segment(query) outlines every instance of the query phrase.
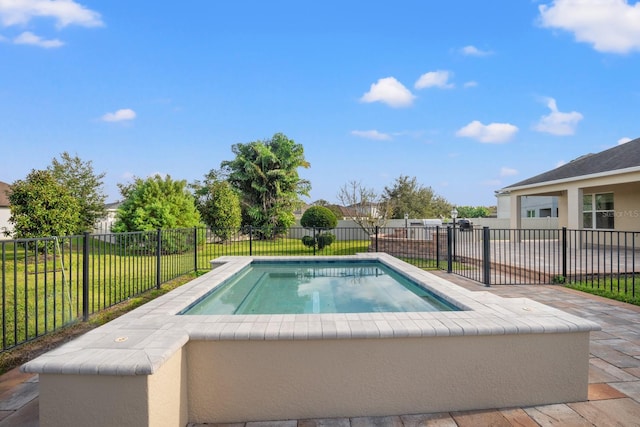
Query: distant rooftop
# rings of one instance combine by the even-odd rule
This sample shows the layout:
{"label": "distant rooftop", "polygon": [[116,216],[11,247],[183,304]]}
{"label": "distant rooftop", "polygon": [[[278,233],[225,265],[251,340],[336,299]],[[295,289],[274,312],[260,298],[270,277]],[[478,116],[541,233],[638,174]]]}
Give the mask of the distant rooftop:
{"label": "distant rooftop", "polygon": [[0,181],[0,207],[9,207],[10,205],[9,198],[7,192],[10,188],[9,184],[8,184],[4,182]]}

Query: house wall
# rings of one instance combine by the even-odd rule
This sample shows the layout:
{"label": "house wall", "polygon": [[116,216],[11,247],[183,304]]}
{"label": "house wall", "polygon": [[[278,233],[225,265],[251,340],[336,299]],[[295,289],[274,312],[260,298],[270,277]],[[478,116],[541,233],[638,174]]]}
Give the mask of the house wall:
{"label": "house wall", "polygon": [[621,185],[589,187],[583,189],[583,194],[614,192],[614,197],[615,229],[623,231],[640,231],[640,182],[636,182]]}
{"label": "house wall", "polygon": [[94,234],[107,234],[111,233],[111,228],[116,219],[117,212],[117,208],[114,209],[109,207],[106,211],[106,216],[98,220],[94,226]]}
{"label": "house wall", "polygon": [[9,239],[4,234],[5,229],[11,231],[12,227],[11,223],[9,223],[10,213],[10,208],[6,207],[0,207],[0,239]]}
{"label": "house wall", "polygon": [[[523,196],[540,195],[553,195],[558,196],[559,221],[559,227],[567,227],[571,229],[582,229],[582,194],[614,192],[614,200],[615,230],[622,231],[640,231],[640,175],[640,171],[631,171],[633,172],[593,176],[584,179],[569,181],[559,181],[527,188],[510,189],[511,204],[517,197],[522,200]],[[511,227],[516,228],[516,219],[511,217]]]}
{"label": "house wall", "polygon": [[[522,218],[528,218],[527,212],[531,210],[535,211],[535,218],[557,217],[558,207],[558,196],[524,196],[521,201],[520,214]],[[510,199],[509,194],[502,193],[497,195],[497,217],[501,219],[509,219],[511,215]]]}

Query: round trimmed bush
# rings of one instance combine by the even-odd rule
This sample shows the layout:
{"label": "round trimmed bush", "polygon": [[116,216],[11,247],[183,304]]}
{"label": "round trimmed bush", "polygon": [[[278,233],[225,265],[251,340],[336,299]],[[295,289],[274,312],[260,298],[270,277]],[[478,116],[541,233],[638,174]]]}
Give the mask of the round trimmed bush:
{"label": "round trimmed bush", "polygon": [[312,206],[306,210],[302,216],[300,222],[303,227],[308,228],[331,229],[335,228],[337,225],[337,219],[334,213],[329,209],[323,206]]}
{"label": "round trimmed bush", "polygon": [[317,239],[317,245],[319,250],[321,250],[326,247],[332,244],[335,240],[335,235],[331,233],[326,232],[318,235],[316,241]]}

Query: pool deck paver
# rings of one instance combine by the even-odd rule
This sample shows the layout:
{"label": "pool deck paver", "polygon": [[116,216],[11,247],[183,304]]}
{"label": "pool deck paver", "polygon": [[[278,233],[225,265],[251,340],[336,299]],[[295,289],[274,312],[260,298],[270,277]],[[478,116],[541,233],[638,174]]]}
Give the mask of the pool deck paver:
{"label": "pool deck paver", "polygon": [[[588,401],[522,408],[491,409],[487,410],[378,417],[366,417],[258,422],[244,422],[229,424],[205,424],[191,423],[188,427],[319,427],[402,426],[406,427],[421,426],[449,427],[484,426],[626,426],[640,426],[640,307],[635,306],[552,286],[503,285],[486,288],[476,282],[452,274],[434,272],[439,276],[471,290],[488,292],[505,297],[527,297],[600,324],[603,331],[592,332],[590,341],[589,382],[589,396]],[[38,427],[37,375],[20,373],[16,368],[0,377],[0,427]],[[248,333],[263,333],[254,330]],[[406,323],[410,319],[401,319]]]}

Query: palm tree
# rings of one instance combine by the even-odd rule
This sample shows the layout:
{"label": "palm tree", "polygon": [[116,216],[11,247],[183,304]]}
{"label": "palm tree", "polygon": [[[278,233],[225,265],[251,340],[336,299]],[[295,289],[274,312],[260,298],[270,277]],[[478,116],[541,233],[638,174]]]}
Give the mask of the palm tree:
{"label": "palm tree", "polygon": [[309,181],[300,178],[297,169],[301,167],[309,168],[310,164],[305,160],[303,147],[281,133],[277,133],[271,139],[251,142],[246,144],[239,143],[232,146],[232,150],[236,157],[233,161],[223,161],[221,167],[227,174],[229,183],[242,194],[243,216],[244,225],[251,225],[258,228],[262,237],[272,238],[282,229],[286,229],[294,223],[293,211],[301,204],[299,196],[304,195],[308,196],[310,185]]}

